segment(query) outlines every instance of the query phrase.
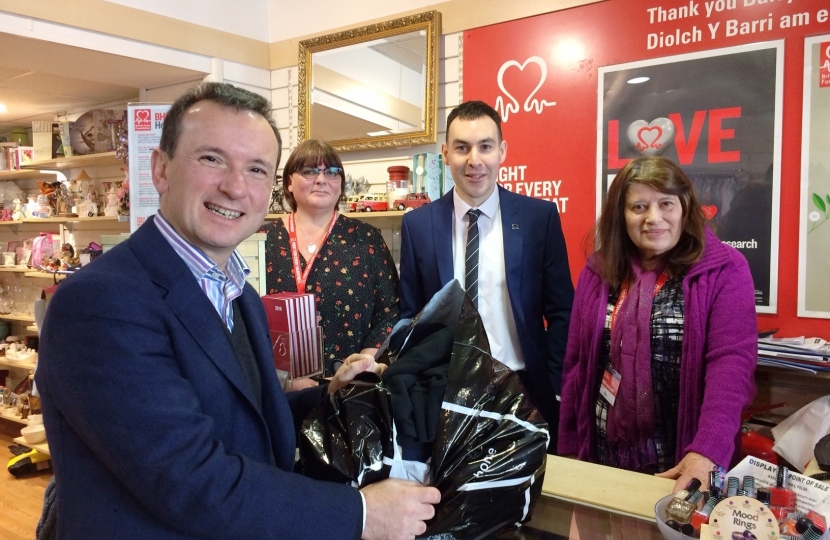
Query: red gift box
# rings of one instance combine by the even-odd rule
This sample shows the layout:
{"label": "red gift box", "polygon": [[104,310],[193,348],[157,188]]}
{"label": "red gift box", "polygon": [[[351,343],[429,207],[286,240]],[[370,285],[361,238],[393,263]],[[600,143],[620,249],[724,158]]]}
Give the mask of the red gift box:
{"label": "red gift box", "polygon": [[322,356],[321,329],[317,325],[317,318],[314,294],[279,293],[261,297],[266,311],[273,348],[274,364],[277,370],[287,373],[290,378],[306,377],[323,373]]}

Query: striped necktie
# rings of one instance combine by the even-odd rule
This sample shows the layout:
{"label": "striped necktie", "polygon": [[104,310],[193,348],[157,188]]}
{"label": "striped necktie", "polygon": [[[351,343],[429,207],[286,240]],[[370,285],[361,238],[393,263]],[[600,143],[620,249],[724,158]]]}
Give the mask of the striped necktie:
{"label": "striped necktie", "polygon": [[479,253],[479,234],[478,219],[482,210],[472,209],[467,212],[469,219],[465,256],[465,288],[468,295],[476,307],[478,307],[478,275]]}

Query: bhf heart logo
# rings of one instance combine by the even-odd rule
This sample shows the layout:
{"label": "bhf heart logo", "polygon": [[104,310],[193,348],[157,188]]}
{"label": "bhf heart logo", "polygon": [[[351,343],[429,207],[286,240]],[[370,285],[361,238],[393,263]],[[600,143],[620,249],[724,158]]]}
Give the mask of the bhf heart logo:
{"label": "bhf heart logo", "polygon": [[627,130],[628,139],[634,149],[644,156],[652,156],[660,154],[665,150],[667,146],[673,142],[675,134],[675,128],[671,120],[665,117],[661,117],[653,120],[649,123],[643,120],[637,120],[631,123]]}
{"label": "bhf heart logo", "polygon": [[[541,114],[545,107],[556,105],[556,102],[536,99],[534,97],[545,81],[547,76],[547,65],[541,57],[533,56],[528,58],[525,62],[521,64],[513,59],[503,63],[498,72],[497,79],[498,87],[505,96],[497,96],[495,104],[495,108],[499,113],[503,122],[507,122],[509,117],[510,113],[518,113],[520,110],[518,100],[504,87],[504,74],[510,67],[516,67],[523,72],[526,66],[531,63],[536,64],[540,67],[540,74],[538,83],[533,90],[524,101],[522,109],[526,112],[530,112],[535,110],[536,114]],[[505,104],[505,98],[509,101]]]}
{"label": "bhf heart logo", "polygon": [[707,221],[714,218],[718,214],[718,210],[717,206],[713,205],[702,205],[701,208]]}
{"label": "bhf heart logo", "polygon": [[134,131],[148,131],[152,129],[151,117],[151,113],[150,109],[134,109]]}

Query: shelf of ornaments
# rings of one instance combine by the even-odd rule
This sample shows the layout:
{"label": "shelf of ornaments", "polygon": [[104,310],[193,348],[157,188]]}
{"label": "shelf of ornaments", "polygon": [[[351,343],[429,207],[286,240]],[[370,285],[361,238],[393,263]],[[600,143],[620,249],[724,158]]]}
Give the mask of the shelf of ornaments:
{"label": "shelf of ornaments", "polygon": [[42,218],[25,218],[18,220],[0,221],[0,226],[12,226],[24,224],[42,224],[46,223],[59,224],[86,224],[105,222],[113,223],[116,222],[129,223],[129,215],[120,215],[118,216],[97,216],[91,217],[65,216]]}
{"label": "shelf of ornaments", "polygon": [[16,422],[21,424],[28,425],[28,420],[24,419],[16,414],[17,410],[15,407],[6,407],[0,404],[0,418]]}
{"label": "shelf of ornaments", "polygon": [[27,170],[41,170],[68,169],[90,167],[123,166],[125,165],[123,161],[117,158],[115,152],[102,153],[74,156],[66,158],[59,158],[48,160],[34,161],[22,165],[20,169]]}
{"label": "shelf of ornaments", "polygon": [[124,162],[116,157],[114,152],[103,153],[36,161],[23,164],[19,170],[6,170],[0,171],[0,181],[9,180],[24,180],[35,179],[43,177],[50,177],[54,178],[54,174],[41,172],[45,170],[55,170],[92,167],[125,166]]}
{"label": "shelf of ornaments", "polygon": [[35,361],[18,361],[10,360],[4,356],[0,356],[0,366],[13,367],[11,368],[27,369],[33,371],[35,368]]}

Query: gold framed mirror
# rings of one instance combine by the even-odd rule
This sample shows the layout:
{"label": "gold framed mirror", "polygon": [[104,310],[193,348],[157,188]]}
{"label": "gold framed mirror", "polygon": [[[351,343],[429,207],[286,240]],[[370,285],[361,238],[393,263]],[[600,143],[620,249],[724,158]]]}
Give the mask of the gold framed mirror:
{"label": "gold framed mirror", "polygon": [[311,138],[327,140],[338,152],[372,149],[406,147],[437,142],[437,109],[438,61],[440,30],[440,12],[430,11],[302,41],[299,45],[298,94],[299,123],[297,136],[300,141]]}

